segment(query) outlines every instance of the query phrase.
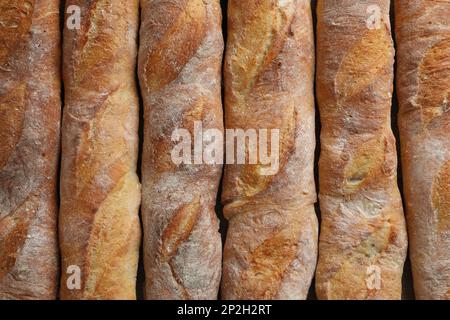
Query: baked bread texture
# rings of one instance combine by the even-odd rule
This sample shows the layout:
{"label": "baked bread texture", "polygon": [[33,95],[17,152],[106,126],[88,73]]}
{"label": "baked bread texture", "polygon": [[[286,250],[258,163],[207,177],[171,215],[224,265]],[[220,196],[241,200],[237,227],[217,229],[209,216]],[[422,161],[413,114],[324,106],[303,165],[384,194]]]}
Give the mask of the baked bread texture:
{"label": "baked bread texture", "polygon": [[[187,154],[187,161],[180,163],[172,159],[173,151],[178,142],[172,138],[177,130],[186,130],[194,145],[194,128],[200,125],[205,130],[214,129],[223,134],[223,114],[221,100],[221,69],[223,52],[222,21],[219,0],[141,0],[141,27],[138,71],[144,105],[144,141],[142,167],[143,197],[142,210],[144,230],[144,258],[146,282],[145,297],[151,300],[178,300],[217,299],[221,270],[222,247],[218,219],[214,210],[222,169],[220,161],[214,165],[199,161]],[[200,139],[200,146],[205,144]]]}
{"label": "baked bread texture", "polygon": [[[62,258],[61,299],[136,299],[136,277],[141,233],[138,213],[141,197],[139,180],[136,171],[138,151],[138,129],[139,105],[135,72],[137,57],[137,43],[139,12],[139,0],[101,0],[95,1],[67,0],[66,9],[78,7],[81,13],[80,28],[69,28],[70,24],[65,23],[64,35],[63,70],[65,93],[65,104],[63,116],[62,137],[61,200],[59,230]],[[81,278],[77,286],[77,276]],[[66,20],[72,17],[67,14]]]}
{"label": "baked bread texture", "polygon": [[[309,0],[265,1],[247,1],[229,0],[228,5],[228,38],[224,69],[225,83],[225,116],[227,129],[257,130],[265,129],[271,132],[279,130],[279,168],[269,174],[267,165],[262,163],[254,164],[227,164],[225,172],[222,199],[225,217],[230,221],[224,252],[222,295],[223,299],[305,299],[313,277],[317,256],[318,223],[314,207],[316,200],[314,176],[315,124],[314,95],[314,47],[312,14]],[[268,133],[266,149],[273,153],[271,134]],[[266,137],[259,131],[259,142]],[[251,149],[247,148],[246,153],[249,160]]]}
{"label": "baked bread texture", "polygon": [[47,300],[56,298],[58,285],[57,214],[57,178],[60,132],[60,114],[61,110],[60,87],[60,34],[59,1],[50,0],[21,1],[17,0],[0,0],[0,300],[6,299],[21,300],[36,299]]}
{"label": "baked bread texture", "polygon": [[391,34],[389,13],[390,0],[362,1],[339,0],[333,1],[319,0],[317,11],[318,20],[317,33],[317,80],[316,85],[322,129],[321,134],[321,153],[319,162],[320,204],[322,221],[319,248],[319,258],[316,276],[316,291],[319,299],[400,299],[402,291],[402,277],[407,248],[407,238],[401,198],[397,184],[397,164],[396,143],[391,128],[391,106],[393,87],[394,48]]}
{"label": "baked bread texture", "polygon": [[411,1],[395,1],[396,34],[398,51],[397,86],[400,109],[398,122],[401,138],[403,177],[406,208],[415,294],[417,299],[450,300],[450,112],[450,1],[413,0]]}

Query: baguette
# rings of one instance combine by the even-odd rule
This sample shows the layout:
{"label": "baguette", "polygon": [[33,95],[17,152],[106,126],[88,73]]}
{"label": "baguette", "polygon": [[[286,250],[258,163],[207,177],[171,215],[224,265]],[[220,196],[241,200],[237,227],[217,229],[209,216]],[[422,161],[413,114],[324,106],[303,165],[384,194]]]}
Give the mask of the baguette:
{"label": "baguette", "polygon": [[403,175],[405,199],[410,241],[410,253],[416,299],[450,299],[450,190],[449,186],[450,176],[450,115],[449,107],[450,91],[450,23],[449,19],[450,1],[412,0],[414,1],[396,1],[396,32],[398,48],[397,88],[400,106],[399,121],[401,140]]}
{"label": "baguette", "polygon": [[[62,260],[61,299],[136,299],[136,278],[140,241],[140,225],[138,213],[140,202],[140,184],[136,171],[138,151],[138,127],[139,105],[135,75],[139,7],[138,0],[100,0],[96,1],[68,0],[65,7],[78,6],[81,11],[80,29],[69,29],[67,22],[64,31],[63,73],[65,89],[65,107],[63,115],[60,232],[60,241]],[[76,286],[75,276],[74,267],[79,269],[80,285]]]}
{"label": "baguette", "polygon": [[221,12],[218,0],[142,0],[141,43],[139,53],[139,76],[144,105],[144,139],[142,173],[143,185],[144,260],[146,281],[145,290],[146,299],[158,300],[217,299],[221,270],[221,258],[222,248],[218,220],[214,210],[223,165],[176,163],[171,157],[175,144],[171,135],[178,129],[188,130],[192,136],[196,121],[202,123],[203,128],[223,131],[223,117],[221,103],[221,67],[223,51],[223,39],[221,29]]}
{"label": "baguette", "polygon": [[225,114],[227,129],[258,129],[279,130],[279,171],[273,175],[263,175],[264,164],[227,164],[224,179],[223,201],[225,217],[230,221],[224,252],[222,295],[223,299],[305,299],[313,277],[317,258],[318,224],[314,208],[316,197],[314,178],[315,118],[313,86],[314,80],[314,48],[312,14],[309,0],[265,1],[247,1],[229,0],[228,5],[228,36],[225,66]]}
{"label": "baguette", "polygon": [[407,247],[407,237],[401,199],[397,184],[397,166],[396,143],[391,128],[390,118],[393,83],[394,50],[389,20],[390,0],[355,1],[345,0],[319,0],[317,11],[318,20],[317,33],[317,95],[322,124],[321,141],[321,154],[319,162],[320,204],[322,221],[319,245],[319,258],[316,276],[316,291],[319,299],[400,299],[402,290],[402,276]]}
{"label": "baguette", "polygon": [[0,0],[0,299],[55,299],[57,294],[58,258],[56,221],[57,217],[57,176],[60,133],[59,131],[61,106],[60,91],[60,58],[59,1],[53,0],[20,1],[15,0]]}

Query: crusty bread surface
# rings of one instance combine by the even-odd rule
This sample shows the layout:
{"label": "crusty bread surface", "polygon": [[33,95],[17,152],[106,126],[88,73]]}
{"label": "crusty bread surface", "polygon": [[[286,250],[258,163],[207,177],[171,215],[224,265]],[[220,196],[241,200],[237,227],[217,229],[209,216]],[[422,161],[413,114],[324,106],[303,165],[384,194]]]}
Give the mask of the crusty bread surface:
{"label": "crusty bread surface", "polygon": [[317,64],[316,93],[319,105],[321,125],[321,153],[319,163],[319,199],[321,211],[321,229],[319,247],[319,259],[316,274],[316,291],[319,299],[400,299],[402,292],[402,277],[407,247],[407,237],[401,198],[397,184],[397,162],[396,143],[391,127],[391,108],[393,88],[394,49],[389,18],[390,0],[361,1],[339,0],[335,1],[319,0],[317,11]]}
{"label": "crusty bread surface", "polygon": [[[316,265],[317,251],[318,224],[314,206],[316,196],[314,179],[315,117],[313,88],[314,78],[314,47],[312,14],[309,0],[266,1],[247,1],[229,0],[228,5],[228,38],[224,69],[225,85],[225,116],[227,129],[260,130],[279,130],[279,169],[269,174],[266,170],[268,166],[264,164],[227,164],[224,179],[222,199],[225,217],[230,221],[224,252],[223,276],[221,292],[223,299],[306,299]],[[271,134],[267,133],[267,150],[275,152],[271,146]]]}
{"label": "crusty bread surface", "polygon": [[[63,55],[63,76],[65,91],[65,102],[62,129],[61,201],[59,231],[62,260],[61,299],[121,299],[131,300],[136,298],[136,279],[141,233],[138,213],[141,197],[139,180],[137,174],[139,105],[135,72],[137,57],[137,41],[139,17],[139,0],[104,0],[94,1],[68,0],[65,7],[78,6],[81,10],[80,28],[70,28],[65,23]],[[77,275],[81,278],[78,288],[76,280]]]}
{"label": "crusty bread surface", "polygon": [[398,125],[400,130],[404,189],[410,245],[410,255],[412,266],[415,294],[417,299],[450,300],[450,111],[450,1],[412,0],[410,1],[395,1],[396,38],[398,51],[397,80],[397,89],[400,106]]}
{"label": "crusty bread surface", "polygon": [[59,1],[51,0],[20,1],[16,0],[0,0],[0,300],[7,299],[19,300],[32,299],[56,299],[58,284],[57,215],[57,178],[60,130],[61,92],[60,65],[60,34]]}
{"label": "crusty bread surface", "polygon": [[221,272],[222,247],[218,220],[215,210],[216,199],[222,171],[222,163],[208,164],[189,157],[192,162],[177,163],[171,155],[177,142],[173,138],[175,130],[187,130],[194,141],[194,127],[200,123],[204,130],[215,129],[221,134],[223,130],[223,114],[221,100],[221,71],[223,51],[222,20],[219,0],[142,0],[139,60],[139,75],[144,108],[144,135],[142,169],[143,195],[142,212],[144,231],[145,296],[149,300],[204,300],[217,299]]}

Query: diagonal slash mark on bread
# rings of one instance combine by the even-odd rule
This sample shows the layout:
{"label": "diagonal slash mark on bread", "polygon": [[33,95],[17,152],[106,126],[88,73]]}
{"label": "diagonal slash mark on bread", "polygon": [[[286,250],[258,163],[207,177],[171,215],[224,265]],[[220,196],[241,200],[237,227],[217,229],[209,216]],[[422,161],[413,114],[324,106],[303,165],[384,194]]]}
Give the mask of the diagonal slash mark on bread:
{"label": "diagonal slash mark on bread", "polygon": [[379,81],[379,76],[388,68],[390,68],[390,63],[393,57],[391,50],[385,50],[393,45],[390,36],[389,31],[385,27],[383,28],[366,31],[364,35],[361,37],[360,41],[351,47],[341,62],[335,81],[335,89],[338,96],[338,103],[341,107],[345,107],[345,100],[356,95],[369,86],[373,81]]}
{"label": "diagonal slash mark on bread", "polygon": [[190,298],[188,291],[185,287],[181,278],[178,274],[175,267],[172,262],[172,259],[176,256],[178,249],[182,244],[184,242],[188,240],[199,218],[202,209],[201,207],[200,196],[197,196],[192,202],[181,207],[171,220],[169,224],[165,229],[162,235],[161,244],[161,260],[164,262],[169,264],[173,277],[182,291],[186,299]]}
{"label": "diagonal slash mark on bread", "polygon": [[299,245],[298,241],[302,230],[302,223],[298,218],[296,213],[289,213],[293,216],[289,225],[280,226],[277,230],[275,230],[258,246],[251,252],[249,269],[244,270],[241,276],[244,286],[237,288],[242,292],[237,295],[243,297],[249,295],[244,291],[249,291],[254,296],[264,299],[273,299],[278,293],[283,280],[284,274],[296,257]]}
{"label": "diagonal slash mark on bread", "polygon": [[[261,110],[251,110],[259,105],[250,102],[256,94],[252,91],[259,90],[258,84],[263,81],[264,74],[273,69],[279,68],[276,58],[281,54],[290,33],[294,15],[282,9],[269,1],[259,3],[250,3],[247,11],[243,12],[236,23],[241,26],[238,38],[229,41],[236,46],[227,49],[234,54],[229,57],[230,73],[240,75],[232,78],[232,94],[234,103],[232,107],[235,112],[227,117],[232,117],[234,125],[239,128],[246,128],[245,116],[240,120],[240,114],[251,114],[257,112],[265,112]],[[295,128],[296,115],[295,107],[292,103],[284,106],[281,118],[271,118],[269,123],[259,123],[261,128],[270,128],[280,130],[280,139],[279,162],[280,170],[285,166],[294,147],[295,139]],[[259,173],[264,166],[259,164],[255,165],[246,164],[236,182],[236,188],[242,191],[241,199],[256,196],[268,188],[276,175],[263,176]],[[282,81],[278,78],[278,85],[282,87]],[[254,52],[261,52],[261,54],[254,54]],[[268,147],[269,155],[272,151]],[[239,198],[233,202],[240,202]],[[295,6],[291,2],[290,7]],[[277,88],[282,92],[283,88]]]}
{"label": "diagonal slash mark on bread", "polygon": [[29,195],[22,204],[7,216],[0,220],[0,279],[2,279],[7,273],[11,271],[15,264],[18,256],[27,238],[29,227],[35,212],[38,208],[38,203],[35,201],[28,201],[35,196],[33,195]]}
{"label": "diagonal slash mark on bread", "polygon": [[[131,213],[139,208],[133,206],[140,201],[139,196],[140,187],[137,176],[133,173],[129,172],[119,179],[116,185],[108,194],[107,198],[103,201],[96,214],[92,225],[86,259],[89,272],[86,276],[85,293],[85,297],[95,297],[97,292],[102,292],[103,297],[108,297],[109,292],[113,292],[122,288],[118,286],[126,286],[126,283],[120,284],[109,280],[114,278],[114,274],[118,274],[122,270],[118,267],[121,263],[121,258],[128,256],[129,261],[138,258],[132,255],[138,250],[140,234],[137,221],[138,217],[130,214],[130,218],[123,213]],[[130,244],[136,244],[136,247],[130,248]],[[133,290],[133,287],[126,289]],[[130,269],[130,273],[135,272]]]}
{"label": "diagonal slash mark on bread", "polygon": [[[170,19],[172,23],[166,23],[167,29],[148,54],[147,62],[144,68],[145,76],[149,92],[153,92],[158,91],[176,79],[185,65],[189,62],[197,51],[204,38],[206,31],[206,7],[202,0],[183,0],[181,5],[169,2],[164,4],[158,3],[161,8],[154,8],[155,16],[155,21],[162,19]],[[166,11],[170,11],[169,15]]]}
{"label": "diagonal slash mark on bread", "polygon": [[416,97],[417,103],[420,107],[422,112],[422,119],[424,128],[428,126],[432,121],[436,121],[440,118],[446,118],[447,123],[450,122],[450,89],[449,85],[450,81],[450,39],[444,39],[431,47],[427,52],[420,64],[419,69],[419,77],[418,92]]}
{"label": "diagonal slash mark on bread", "polygon": [[[114,48],[120,47],[120,39],[117,37],[111,37],[104,33],[104,28],[108,26],[109,22],[108,18],[112,12],[113,0],[99,0],[97,1],[90,1],[86,6],[85,16],[82,16],[82,20],[81,31],[77,32],[78,39],[73,39],[74,44],[78,46],[76,54],[71,56],[71,67],[73,70],[74,86],[80,85],[85,81],[90,81],[93,73],[92,68],[100,68],[111,64],[114,60],[112,53]],[[106,44],[106,46],[101,46],[98,44]]]}
{"label": "diagonal slash mark on bread", "polygon": [[[242,92],[242,97],[245,98],[253,88],[258,79],[259,75],[272,63],[274,58],[279,54],[284,45],[285,39],[284,35],[288,32],[290,24],[285,21],[294,17],[286,17],[285,12],[273,4],[269,1],[264,1],[257,3],[250,3],[247,12],[243,13],[247,19],[240,17],[240,22],[244,26],[240,29],[239,38],[230,40],[230,43],[237,42],[236,46],[229,49],[233,54],[230,59],[231,69],[234,74],[240,74],[242,77],[234,77],[232,83],[235,92]],[[247,72],[241,74],[242,69]],[[256,55],[255,52],[261,53]],[[262,35],[257,37],[254,35]],[[230,31],[232,37],[233,33]]]}

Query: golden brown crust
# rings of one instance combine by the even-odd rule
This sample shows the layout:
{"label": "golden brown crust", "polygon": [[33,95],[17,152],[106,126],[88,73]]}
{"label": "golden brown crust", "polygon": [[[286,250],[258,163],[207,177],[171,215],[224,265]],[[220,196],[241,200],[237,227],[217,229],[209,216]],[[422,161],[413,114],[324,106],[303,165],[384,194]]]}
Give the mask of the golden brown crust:
{"label": "golden brown crust", "polygon": [[16,0],[0,0],[0,211],[0,299],[55,299],[57,291],[58,260],[56,222],[57,211],[56,200],[56,187],[58,163],[60,112],[61,108],[60,93],[60,54],[59,1],[51,0],[20,1]]}
{"label": "golden brown crust", "polygon": [[[62,262],[61,299],[136,299],[136,276],[141,234],[138,213],[140,202],[140,186],[136,171],[138,147],[138,110],[139,106],[135,76],[139,8],[138,0],[107,0],[91,1],[71,0],[66,2],[66,7],[77,5],[81,10],[81,28],[70,30],[65,25],[63,73],[65,89],[65,105],[63,122],[61,184],[60,239]],[[70,290],[67,285],[69,266],[78,266],[81,271],[81,289]]]}
{"label": "golden brown crust", "polygon": [[314,209],[316,198],[313,171],[315,140],[314,131],[314,99],[313,95],[314,47],[310,0],[266,1],[246,1],[230,0],[228,10],[228,37],[226,58],[224,68],[225,82],[226,127],[232,129],[280,129],[280,169],[277,174],[270,176],[261,175],[261,165],[227,165],[224,180],[223,201],[225,205],[224,212],[230,223],[225,247],[222,295],[223,299],[305,299],[313,276],[317,253],[317,220]]}
{"label": "golden brown crust", "polygon": [[399,123],[401,141],[405,199],[410,242],[410,249],[416,298],[421,299],[450,299],[450,190],[449,186],[450,172],[450,103],[450,24],[449,19],[450,1],[412,0],[410,1],[396,1],[396,33],[398,49],[397,89],[400,104]]}
{"label": "golden brown crust", "polygon": [[[390,127],[390,118],[393,76],[394,50],[390,32],[389,11],[390,0],[362,1],[339,0],[335,1],[320,0],[318,4],[317,93],[322,125],[321,140],[322,150],[319,165],[320,189],[320,202],[322,218],[318,266],[316,276],[316,291],[319,299],[401,299],[401,282],[407,246],[406,232],[400,196],[397,185],[397,164],[395,140]],[[381,14],[379,28],[368,28],[367,23],[370,17],[378,8]],[[377,6],[374,12],[369,6]]]}
{"label": "golden brown crust", "polygon": [[139,59],[139,75],[145,110],[144,119],[143,186],[144,259],[146,274],[146,286],[145,295],[147,299],[216,299],[221,275],[221,242],[218,221],[214,209],[222,169],[222,165],[175,165],[171,158],[171,151],[175,145],[171,138],[174,129],[186,129],[193,133],[194,121],[201,121],[204,129],[213,128],[223,131],[223,118],[221,104],[221,69],[223,50],[223,41],[221,29],[221,14],[218,0],[141,0],[142,18]]}

